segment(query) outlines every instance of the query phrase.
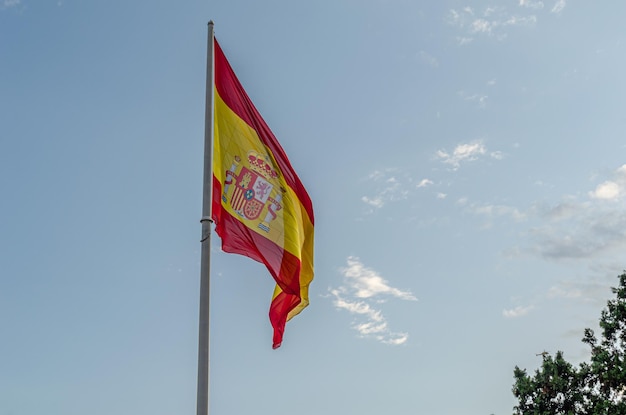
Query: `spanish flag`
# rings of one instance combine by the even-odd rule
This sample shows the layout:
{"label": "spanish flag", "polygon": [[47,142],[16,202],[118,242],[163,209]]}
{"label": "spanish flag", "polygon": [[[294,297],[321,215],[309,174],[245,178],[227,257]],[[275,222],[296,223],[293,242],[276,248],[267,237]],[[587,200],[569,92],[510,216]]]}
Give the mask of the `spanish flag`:
{"label": "spanish flag", "polygon": [[281,345],[286,322],[299,313],[309,304],[308,289],[313,277],[313,256],[314,218],[311,200],[291,165],[284,151],[242,87],[218,43],[214,39],[214,127],[212,217],[221,240],[223,251],[247,256],[266,265],[276,284],[269,311],[270,321],[274,329],[273,348],[277,348]]}

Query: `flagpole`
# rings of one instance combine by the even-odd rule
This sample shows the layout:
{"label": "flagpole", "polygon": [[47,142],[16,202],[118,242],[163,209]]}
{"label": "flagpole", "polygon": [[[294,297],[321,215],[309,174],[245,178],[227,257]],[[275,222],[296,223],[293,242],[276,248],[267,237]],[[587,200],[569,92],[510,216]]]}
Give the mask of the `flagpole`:
{"label": "flagpole", "polygon": [[201,251],[199,325],[198,354],[197,405],[197,415],[208,415],[209,411],[209,339],[210,267],[210,251],[212,187],[212,152],[213,130],[213,74],[214,68],[213,60],[214,24],[211,19],[208,24],[206,81],[204,151],[203,199],[201,224],[202,228]]}

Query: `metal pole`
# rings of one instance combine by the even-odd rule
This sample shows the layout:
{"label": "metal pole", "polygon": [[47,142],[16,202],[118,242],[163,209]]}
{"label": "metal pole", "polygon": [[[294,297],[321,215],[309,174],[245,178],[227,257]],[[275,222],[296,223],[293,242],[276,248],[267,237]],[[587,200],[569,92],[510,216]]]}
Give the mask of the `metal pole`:
{"label": "metal pole", "polygon": [[205,135],[203,189],[203,200],[201,224],[202,228],[201,251],[199,324],[198,357],[197,404],[197,415],[208,415],[209,411],[209,340],[210,266],[210,247],[211,225],[212,181],[213,177],[212,170],[213,112],[213,52],[214,22],[209,20],[208,27],[206,85],[205,118]]}

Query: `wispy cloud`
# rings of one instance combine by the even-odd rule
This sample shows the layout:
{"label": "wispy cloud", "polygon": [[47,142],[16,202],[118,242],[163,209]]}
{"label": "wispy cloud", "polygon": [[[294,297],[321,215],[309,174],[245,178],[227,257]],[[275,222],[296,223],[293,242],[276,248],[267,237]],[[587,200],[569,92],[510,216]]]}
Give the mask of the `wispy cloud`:
{"label": "wispy cloud", "polygon": [[459,95],[464,101],[475,102],[478,106],[478,107],[482,109],[486,108],[488,96],[483,94],[468,94],[464,91],[459,91]]}
{"label": "wispy cloud", "polygon": [[543,9],[545,4],[541,1],[527,0],[519,0],[519,6],[524,7],[538,10],[539,9]]}
{"label": "wispy cloud", "polygon": [[467,143],[457,145],[451,153],[443,149],[436,152],[436,158],[441,160],[443,163],[451,165],[454,171],[455,170],[459,169],[462,162],[463,163],[477,160],[483,156],[488,156],[497,159],[501,159],[503,155],[499,152],[493,152],[489,153],[483,141],[482,140],[478,140]]}
{"label": "wispy cloud", "polygon": [[362,196],[361,200],[365,203],[371,207],[378,209],[384,206],[385,202],[383,198],[381,196],[371,197],[366,196]]}
{"label": "wispy cloud", "polygon": [[504,309],[502,313],[503,316],[507,318],[518,318],[526,315],[532,311],[535,307],[534,305],[529,305],[527,306],[518,306],[514,308],[510,309]]}
{"label": "wispy cloud", "polygon": [[478,215],[482,215],[490,218],[503,216],[511,218],[516,221],[521,221],[527,219],[528,213],[521,210],[512,206],[493,204],[472,204],[467,207],[467,210],[473,213]]}
{"label": "wispy cloud", "polygon": [[534,26],[537,22],[537,17],[533,15],[531,16],[510,16],[507,20],[503,21],[502,26]]}
{"label": "wispy cloud", "polygon": [[[471,214],[488,218],[508,218],[518,222],[526,221],[532,225],[521,232],[519,236],[525,243],[525,247],[514,249],[517,254],[527,254],[554,261],[605,258],[620,252],[626,252],[626,185],[626,164],[612,172],[591,190],[577,195],[563,195],[556,204],[536,202],[524,208],[507,205],[487,203],[470,202],[467,198],[459,199],[456,204]],[[443,151],[439,158],[457,168],[460,163],[466,160],[471,160],[486,154],[486,150],[478,142],[471,145],[458,148],[451,155]]]}
{"label": "wispy cloud", "polygon": [[417,188],[420,188],[428,186],[433,184],[433,181],[429,179],[423,179],[417,184]]}
{"label": "wispy cloud", "polygon": [[361,201],[369,206],[373,210],[380,209],[386,204],[390,202],[407,199],[409,193],[408,186],[405,182],[410,180],[400,175],[398,170],[394,169],[387,169],[383,170],[376,170],[369,175],[366,180],[371,184],[370,188],[373,194],[361,196]]}
{"label": "wispy cloud", "polygon": [[522,12],[526,9],[526,14],[516,14],[509,12],[505,7],[487,7],[482,13],[478,13],[471,8],[451,9],[447,12],[446,20],[448,24],[457,28],[464,33],[462,36],[457,36],[457,42],[461,45],[467,44],[473,40],[475,36],[480,35],[493,36],[500,40],[505,40],[507,36],[506,29],[512,27],[533,27],[537,22],[537,16],[533,14],[528,14],[528,11],[537,12],[544,8],[544,4],[542,1],[534,0],[519,0],[519,4]]}
{"label": "wispy cloud", "polygon": [[[561,195],[556,203],[535,202],[526,207],[518,207],[500,204],[471,202],[467,197],[456,199],[456,205],[465,212],[490,219],[499,218],[510,229],[517,229],[516,239],[520,245],[507,248],[503,253],[513,258],[534,257],[553,262],[559,262],[569,265],[586,265],[589,269],[584,276],[567,275],[557,282],[553,282],[544,293],[523,304],[504,309],[501,314],[507,318],[516,318],[524,316],[537,309],[541,303],[552,301],[567,301],[598,305],[606,301],[610,292],[609,287],[616,282],[608,279],[621,272],[626,256],[626,183],[626,164],[606,174],[595,178],[598,184],[589,186],[591,190],[581,191],[574,195]],[[511,227],[511,221],[515,221],[516,227]],[[590,278],[589,273],[596,276]]]}
{"label": "wispy cloud", "polygon": [[21,3],[21,0],[2,0],[1,6],[0,9],[5,9],[17,6]]}
{"label": "wispy cloud", "polygon": [[498,21],[487,21],[489,20],[479,18],[472,21],[470,25],[470,33],[484,33],[491,34],[494,27],[498,25]]}
{"label": "wispy cloud", "polygon": [[533,243],[532,251],[544,258],[556,260],[569,259],[583,259],[596,258],[611,252],[623,251],[626,247],[626,212],[621,209],[599,209],[591,204],[590,207],[580,215],[557,223],[546,223],[531,229],[528,233]]}
{"label": "wispy cloud", "polygon": [[568,197],[556,206],[544,212],[543,216],[544,222],[530,229],[528,234],[533,242],[532,248],[534,252],[545,258],[554,260],[571,259],[596,258],[612,252],[619,252],[626,249],[626,207],[623,196],[626,192],[626,164],[612,172],[610,179],[602,182],[587,194],[588,199]]}
{"label": "wispy cloud", "polygon": [[408,332],[395,332],[390,329],[387,320],[383,315],[381,310],[373,306],[381,304],[381,297],[413,301],[418,299],[409,291],[400,289],[390,286],[388,281],[374,270],[365,266],[357,257],[349,256],[347,260],[347,266],[341,268],[340,271],[344,278],[343,285],[338,288],[329,288],[329,293],[333,300],[333,305],[338,309],[347,311],[356,317],[351,327],[358,332],[361,337],[368,338],[373,338],[383,343],[394,345],[404,344],[408,339]]}
{"label": "wispy cloud", "polygon": [[[584,265],[589,269],[581,275],[573,275],[569,272],[546,287],[544,293],[524,302],[515,304],[502,310],[502,316],[508,319],[520,318],[536,311],[544,303],[558,301],[573,302],[598,306],[606,302],[610,294],[610,286],[615,285],[614,277],[624,269],[626,246],[626,164],[606,174],[595,176],[595,184],[587,185],[590,190],[582,190],[573,195],[569,194],[557,197],[557,203],[535,202],[526,207],[518,207],[510,205],[472,202],[466,197],[456,199],[456,205],[467,213],[490,219],[500,218],[500,224],[511,230],[517,229],[516,238],[520,245],[507,248],[503,253],[513,258],[524,258],[533,257],[574,267]],[[511,226],[513,220],[516,226]]]}
{"label": "wispy cloud", "polygon": [[555,4],[551,10],[551,12],[557,14],[561,13],[566,6],[566,0],[558,0]]}
{"label": "wispy cloud", "polygon": [[589,270],[585,272],[586,276],[582,278],[573,277],[569,280],[561,280],[552,285],[542,294],[537,296],[524,306],[519,305],[513,308],[503,310],[502,315],[507,318],[515,318],[522,317],[539,308],[543,304],[554,301],[564,301],[589,304],[596,308],[604,305],[609,298],[611,293],[611,287],[616,284],[615,276],[621,272],[622,268],[616,264],[601,265],[591,266]]}
{"label": "wispy cloud", "polygon": [[422,50],[422,51],[419,52],[419,56],[420,60],[430,66],[435,68],[439,66],[439,63],[437,59],[426,52]]}
{"label": "wispy cloud", "polygon": [[548,298],[556,298],[577,299],[583,297],[583,291],[579,288],[570,283],[564,283],[550,287],[548,294],[547,293]]}
{"label": "wispy cloud", "polygon": [[[503,310],[502,315],[507,318],[517,318],[525,316],[536,310],[541,308],[542,304],[557,301],[575,302],[581,304],[586,304],[596,307],[602,307],[610,297],[611,293],[611,287],[616,285],[615,276],[619,274],[623,269],[622,264],[612,263],[606,263],[604,264],[597,264],[590,266],[588,270],[584,272],[584,276],[568,276],[568,279],[562,279],[552,285],[542,294],[536,296],[525,305],[518,305],[512,308]],[[515,302],[519,303],[520,299],[516,297]]]}
{"label": "wispy cloud", "polygon": [[618,282],[615,277],[620,274],[624,270],[623,263],[616,262],[598,263],[592,264],[589,268],[588,275],[582,278],[567,280],[563,279],[549,288],[546,298],[549,300],[562,300],[580,302],[593,305],[595,307],[599,307],[605,304],[607,300],[612,296],[611,287],[616,286]]}
{"label": "wispy cloud", "polygon": [[477,141],[469,143],[457,145],[451,153],[450,153],[445,150],[438,150],[435,156],[445,163],[452,165],[454,169],[459,169],[461,162],[477,160],[479,156],[486,154],[486,146],[480,141]]}
{"label": "wispy cloud", "polygon": [[537,207],[541,212],[542,217],[546,220],[557,222],[563,220],[571,219],[579,214],[586,209],[587,204],[578,203],[574,198],[566,197],[564,200],[553,206],[543,207]]}

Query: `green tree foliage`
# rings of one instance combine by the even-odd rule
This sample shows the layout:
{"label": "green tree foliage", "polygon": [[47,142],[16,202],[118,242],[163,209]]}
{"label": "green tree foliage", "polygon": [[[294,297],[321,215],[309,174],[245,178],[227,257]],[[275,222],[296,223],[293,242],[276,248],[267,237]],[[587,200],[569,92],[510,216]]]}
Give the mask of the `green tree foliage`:
{"label": "green tree foliage", "polygon": [[544,352],[541,367],[531,376],[526,371],[516,366],[514,370],[514,383],[512,391],[518,402],[514,409],[514,415],[626,415],[626,270],[619,278],[619,287],[611,289],[616,297],[608,301],[607,306],[602,312],[600,320],[601,338],[599,342],[592,329],[585,329],[582,341],[591,347],[591,360],[576,367],[566,361],[561,350],[554,357]]}

